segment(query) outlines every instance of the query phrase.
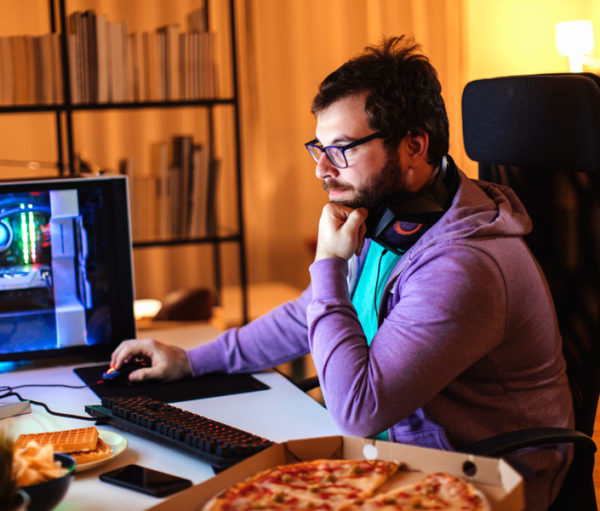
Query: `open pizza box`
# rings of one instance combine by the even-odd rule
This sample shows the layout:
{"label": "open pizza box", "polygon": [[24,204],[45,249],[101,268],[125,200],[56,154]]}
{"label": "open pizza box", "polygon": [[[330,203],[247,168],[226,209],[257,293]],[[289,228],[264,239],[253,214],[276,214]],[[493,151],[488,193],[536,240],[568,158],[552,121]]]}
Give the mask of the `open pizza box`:
{"label": "open pizza box", "polygon": [[323,458],[340,459],[381,459],[401,462],[403,466],[380,490],[412,483],[432,472],[447,472],[470,482],[483,492],[493,511],[521,511],[525,509],[522,477],[509,465],[503,460],[382,441],[344,436],[327,437],[292,440],[277,444],[221,472],[214,477],[176,494],[149,509],[153,511],[200,511],[207,501],[233,484],[268,468],[278,465]]}

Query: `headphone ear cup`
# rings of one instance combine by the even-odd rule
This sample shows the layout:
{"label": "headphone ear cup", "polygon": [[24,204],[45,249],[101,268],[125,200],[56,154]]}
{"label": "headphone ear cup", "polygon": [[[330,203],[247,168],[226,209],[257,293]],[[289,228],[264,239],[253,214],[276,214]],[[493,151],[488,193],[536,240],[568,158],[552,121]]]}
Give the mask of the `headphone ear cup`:
{"label": "headphone ear cup", "polygon": [[430,214],[429,218],[420,222],[406,221],[396,219],[388,224],[386,228],[378,235],[372,238],[381,245],[397,254],[401,255],[412,246],[441,215],[437,215],[433,218]]}
{"label": "headphone ear cup", "polygon": [[419,234],[424,225],[425,224],[411,222],[397,221],[392,226],[394,233],[400,236],[407,237],[414,236]]}

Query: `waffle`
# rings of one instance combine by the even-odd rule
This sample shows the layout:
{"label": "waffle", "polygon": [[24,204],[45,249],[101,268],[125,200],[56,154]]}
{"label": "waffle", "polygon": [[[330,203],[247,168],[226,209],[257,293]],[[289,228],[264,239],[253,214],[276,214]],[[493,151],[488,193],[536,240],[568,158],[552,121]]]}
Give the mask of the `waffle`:
{"label": "waffle", "polygon": [[54,452],[61,453],[69,453],[83,451],[94,451],[99,441],[97,427],[91,426],[92,427],[60,431],[42,433],[22,434],[15,440],[14,449],[25,448],[30,441],[35,441],[40,445],[52,445]]}
{"label": "waffle", "polygon": [[78,465],[94,461],[100,460],[106,458],[110,456],[112,451],[110,446],[100,438],[99,438],[95,449],[91,451],[86,451],[70,452],[69,455],[73,457]]}

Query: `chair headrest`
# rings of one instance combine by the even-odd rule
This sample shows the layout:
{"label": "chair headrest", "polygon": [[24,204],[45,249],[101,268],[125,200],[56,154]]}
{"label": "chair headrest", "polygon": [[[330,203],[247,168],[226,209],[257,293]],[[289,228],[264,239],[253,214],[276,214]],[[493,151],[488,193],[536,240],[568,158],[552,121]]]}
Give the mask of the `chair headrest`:
{"label": "chair headrest", "polygon": [[558,168],[571,171],[600,172],[600,77],[589,73],[571,74],[555,74],[512,76],[472,81],[466,85],[462,95],[463,134],[466,153],[472,160],[486,164],[496,164],[535,168]]}

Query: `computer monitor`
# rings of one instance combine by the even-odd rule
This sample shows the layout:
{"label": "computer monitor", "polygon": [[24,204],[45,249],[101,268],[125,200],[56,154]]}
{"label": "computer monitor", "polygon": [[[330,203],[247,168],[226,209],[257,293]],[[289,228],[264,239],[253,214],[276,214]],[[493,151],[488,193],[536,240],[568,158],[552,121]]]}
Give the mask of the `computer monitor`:
{"label": "computer monitor", "polygon": [[0,181],[0,362],[81,355],[92,360],[106,359],[122,339],[135,337],[133,275],[127,179],[123,175],[18,181]]}

